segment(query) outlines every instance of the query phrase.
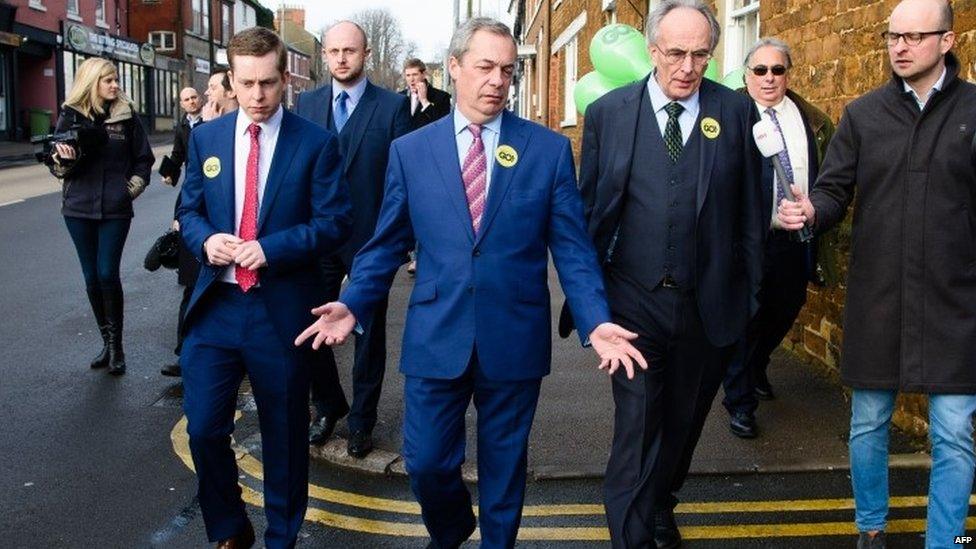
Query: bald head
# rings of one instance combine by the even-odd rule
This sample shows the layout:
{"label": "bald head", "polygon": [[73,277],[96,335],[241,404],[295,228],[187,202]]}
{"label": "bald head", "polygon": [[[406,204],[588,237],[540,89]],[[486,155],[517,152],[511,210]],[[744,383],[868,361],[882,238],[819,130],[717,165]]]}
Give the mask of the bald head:
{"label": "bald head", "polygon": [[903,0],[894,9],[891,16],[891,21],[900,20],[907,20],[913,23],[931,23],[931,27],[915,29],[921,31],[944,30],[952,30],[954,22],[954,16],[951,4],[948,0]]}
{"label": "bald head", "polygon": [[187,87],[182,89],[179,96],[181,108],[188,114],[196,117],[200,112],[203,104],[196,89],[192,87]]}
{"label": "bald head", "polygon": [[330,73],[335,81],[344,85],[353,85],[361,80],[366,60],[369,56],[370,50],[367,45],[366,34],[360,26],[350,21],[342,21],[332,26],[325,34],[323,48]]}

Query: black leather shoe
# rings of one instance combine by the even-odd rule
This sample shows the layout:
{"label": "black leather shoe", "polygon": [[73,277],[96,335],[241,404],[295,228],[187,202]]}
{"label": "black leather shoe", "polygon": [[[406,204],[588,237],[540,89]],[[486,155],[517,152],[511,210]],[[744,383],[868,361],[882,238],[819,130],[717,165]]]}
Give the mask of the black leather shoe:
{"label": "black leather shoe", "polygon": [[347,452],[349,456],[359,459],[363,458],[371,452],[373,448],[373,444],[371,432],[360,430],[352,433],[347,444]]}
{"label": "black leather shoe", "polygon": [[754,390],[755,396],[760,400],[768,401],[775,399],[775,395],[772,386],[768,383],[763,384],[757,384]]}
{"label": "black leather shoe", "polygon": [[323,445],[331,437],[334,432],[338,418],[327,415],[322,415],[315,419],[311,424],[309,430],[309,443],[312,445]]}
{"label": "black leather shoe", "polygon": [[464,530],[468,533],[462,535],[462,539],[456,543],[451,544],[446,546],[437,544],[433,539],[426,545],[426,549],[459,549],[462,544],[473,534],[477,526],[476,520],[471,516],[469,526]]}
{"label": "black leather shoe", "polygon": [[252,525],[248,521],[245,528],[242,532],[231,538],[219,541],[217,545],[217,549],[249,549],[255,544],[255,534]]}
{"label": "black leather shoe", "polygon": [[730,429],[733,434],[741,438],[749,439],[754,438],[758,435],[758,429],[754,414],[743,412],[736,412],[731,415],[730,420]]}
{"label": "black leather shoe", "polygon": [[181,366],[177,363],[164,365],[160,370],[160,373],[165,376],[172,377],[181,377]]}
{"label": "black leather shoe", "polygon": [[657,549],[675,549],[681,546],[681,536],[674,518],[673,510],[654,511],[654,540]]}

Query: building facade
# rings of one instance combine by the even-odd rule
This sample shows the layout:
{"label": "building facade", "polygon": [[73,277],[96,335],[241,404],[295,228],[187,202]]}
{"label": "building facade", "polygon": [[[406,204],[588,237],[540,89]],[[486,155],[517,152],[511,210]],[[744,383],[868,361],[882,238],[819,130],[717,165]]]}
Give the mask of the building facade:
{"label": "building facade", "polygon": [[305,29],[306,20],[304,7],[283,6],[275,12],[275,28],[288,48],[288,69],[291,75],[290,82],[286,91],[285,104],[290,109],[294,104],[295,98],[298,94],[316,87],[322,82],[323,76],[322,44],[316,35]]}

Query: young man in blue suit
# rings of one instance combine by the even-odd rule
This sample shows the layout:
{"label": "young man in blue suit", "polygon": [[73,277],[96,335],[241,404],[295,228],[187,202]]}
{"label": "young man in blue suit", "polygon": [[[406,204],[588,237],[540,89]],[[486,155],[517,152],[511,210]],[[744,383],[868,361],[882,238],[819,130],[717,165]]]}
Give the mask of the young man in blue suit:
{"label": "young man in blue suit", "polygon": [[[323,48],[333,80],[332,84],[298,96],[296,113],[338,134],[340,147],[344,160],[343,173],[350,186],[353,220],[352,236],[343,249],[324,257],[321,263],[328,291],[326,300],[337,300],[343,278],[350,272],[353,257],[374,232],[383,196],[384,176],[392,140],[410,131],[409,103],[405,97],[371,84],[364,74],[364,64],[370,53],[364,31],[355,23],[344,21],[332,26],[325,35]],[[349,439],[347,449],[351,457],[364,458],[373,448],[371,435],[377,419],[377,407],[385,371],[386,351],[386,321],[387,303],[385,299],[373,309],[370,319],[363,319],[364,335],[357,340],[352,369],[353,395],[351,410],[340,384],[334,354],[328,347],[321,352],[320,364],[312,371],[312,399],[318,413],[310,431],[309,443],[324,444],[333,432],[337,421],[348,414]]]}
{"label": "young man in blue suit", "polygon": [[341,299],[312,311],[323,316],[296,340],[298,344],[315,334],[314,345],[342,343],[360,318],[369,318],[372,308],[384,300],[404,254],[417,241],[420,245],[416,285],[411,296],[404,335],[401,371],[406,376],[403,456],[434,548],[454,548],[468,538],[475,528],[470,496],[462,481],[465,411],[472,398],[478,411],[479,516],[483,548],[513,547],[518,532],[525,487],[528,438],[543,377],[550,371],[551,331],[547,260],[550,252],[583,339],[593,345],[610,374],[622,366],[632,378],[634,360],[646,368],[644,360],[627,341],[638,335],[612,325],[594,249],[585,231],[569,139],[504,111],[516,54],[516,45],[507,26],[489,19],[476,18],[463,23],[452,39],[449,67],[458,94],[455,113],[393,142],[386,182],[386,192],[376,233],[357,255],[350,282]]}
{"label": "young man in blue suit", "polygon": [[614,320],[641,335],[634,343],[653,365],[632,380],[614,376],[615,428],[604,488],[605,504],[613,548],[677,548],[682,543],[673,512],[705,420],[724,375],[725,360],[756,310],[760,279],[763,236],[760,184],[761,159],[752,139],[752,127],[759,115],[748,97],[702,78],[719,38],[720,26],[703,0],[664,0],[648,14],[646,36],[656,70],[638,83],[612,91],[589,106],[585,114],[580,183],[589,229],[604,267],[608,297]]}
{"label": "young man in blue suit", "polygon": [[314,260],[339,248],[348,236],[351,224],[347,191],[341,178],[341,163],[336,136],[283,109],[280,101],[288,80],[284,45],[272,31],[258,27],[239,32],[229,43],[230,76],[241,108],[195,129],[189,143],[187,170],[178,216],[184,241],[203,263],[184,321],[187,331],[181,361],[190,447],[199,482],[199,501],[209,538],[221,547],[250,547],[255,537],[241,499],[235,455],[230,445],[238,387],[247,373],[259,411],[264,469],[264,496],[268,527],[264,539],[268,548],[293,547],[307,506],[309,373],[314,352],[309,348],[294,348],[289,342],[313,319],[308,310],[326,294]]}

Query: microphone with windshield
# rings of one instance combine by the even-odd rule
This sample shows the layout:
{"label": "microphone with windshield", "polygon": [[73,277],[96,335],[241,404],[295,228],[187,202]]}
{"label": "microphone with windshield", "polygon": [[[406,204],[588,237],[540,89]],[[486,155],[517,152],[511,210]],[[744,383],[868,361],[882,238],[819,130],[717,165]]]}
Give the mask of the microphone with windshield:
{"label": "microphone with windshield", "polygon": [[[791,187],[793,183],[788,177],[778,155],[785,147],[785,142],[773,122],[766,120],[761,120],[753,126],[753,134],[756,145],[763,156],[772,159],[773,164],[776,175],[785,197],[794,197]],[[814,237],[811,227],[805,226],[799,230],[795,232],[795,237],[801,242],[808,242]]]}

